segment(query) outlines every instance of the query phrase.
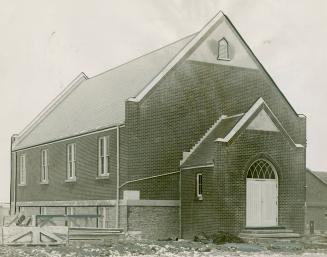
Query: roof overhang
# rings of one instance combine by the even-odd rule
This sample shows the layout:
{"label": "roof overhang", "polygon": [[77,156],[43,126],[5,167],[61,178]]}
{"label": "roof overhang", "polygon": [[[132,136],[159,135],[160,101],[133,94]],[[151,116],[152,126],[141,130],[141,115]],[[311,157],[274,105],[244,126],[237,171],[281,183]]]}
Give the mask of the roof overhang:
{"label": "roof overhang", "polygon": [[303,148],[305,147],[301,144],[297,144],[292,138],[272,111],[266,103],[262,97],[260,97],[251,107],[238,122],[230,132],[223,138],[219,138],[215,140],[216,142],[227,143],[227,144],[232,142],[234,138],[235,138],[241,133],[243,129],[245,129],[257,114],[263,109],[264,109],[278,128],[286,137],[292,146],[296,148]]}

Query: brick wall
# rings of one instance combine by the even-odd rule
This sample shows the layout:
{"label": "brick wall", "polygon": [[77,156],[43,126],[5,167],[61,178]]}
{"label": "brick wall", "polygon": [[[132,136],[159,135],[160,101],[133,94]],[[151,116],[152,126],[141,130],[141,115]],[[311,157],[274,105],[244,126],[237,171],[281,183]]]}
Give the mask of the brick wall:
{"label": "brick wall", "polygon": [[[183,238],[191,238],[198,233],[203,232],[210,234],[220,231],[226,231],[234,233],[238,233],[246,227],[246,173],[249,166],[256,158],[266,158],[274,164],[278,173],[279,193],[279,197],[278,201],[279,205],[279,225],[292,229],[299,233],[303,233],[304,227],[305,173],[305,149],[295,149],[281,133],[254,131],[246,130],[230,145],[217,143],[217,149],[214,168],[183,170],[182,175],[182,234]],[[196,174],[200,172],[203,174],[203,202],[196,199]]]}
{"label": "brick wall", "polygon": [[306,186],[307,184],[306,193],[306,201],[307,205],[306,212],[306,230],[309,231],[309,225],[310,221],[314,221],[314,227],[316,231],[327,231],[327,220],[325,215],[327,212],[327,185],[325,184],[310,172],[306,172]]}
{"label": "brick wall", "polygon": [[[44,201],[71,200],[116,199],[116,129],[88,135],[77,138],[58,142],[25,150],[18,151],[17,158],[22,154],[26,154],[26,164],[27,186],[17,186],[17,201]],[[110,137],[110,152],[109,171],[110,175],[109,179],[96,179],[98,172],[98,138],[107,135]],[[67,165],[66,161],[67,157],[66,148],[68,143],[76,143],[76,173],[77,181],[70,183],[65,182],[66,177]],[[41,149],[48,149],[49,171],[49,184],[46,185],[40,184],[41,164]],[[122,176],[125,172],[121,170]]]}
{"label": "brick wall", "polygon": [[[188,151],[214,122],[223,114],[230,115],[247,111],[250,107],[259,97],[263,98],[297,143],[305,143],[305,133],[304,120],[299,118],[292,110],[280,93],[264,75],[258,70],[203,63],[191,61],[186,61],[162,79],[141,103],[126,102],[126,128],[129,145],[128,154],[128,171],[129,179],[135,179],[174,171],[178,170],[183,151]],[[147,193],[147,197],[154,199],[157,194],[155,191],[152,196]],[[145,183],[144,186],[139,187],[142,192],[148,189]]]}
{"label": "brick wall", "polygon": [[[208,234],[212,234],[219,231],[218,222],[220,211],[218,208],[217,199],[219,197],[218,192],[218,187],[217,174],[213,172],[213,168],[198,168],[200,169],[184,170],[182,172],[182,177],[181,189],[182,194],[181,199],[182,234],[182,238],[188,238],[192,239],[194,235],[204,232]],[[196,173],[202,173],[203,189],[203,200],[198,200],[196,196]]]}
{"label": "brick wall", "polygon": [[278,213],[279,225],[292,229],[296,232],[303,233],[304,229],[304,213],[305,191],[305,149],[292,147],[286,139],[281,133],[267,132],[262,132],[246,130],[230,146],[219,144],[217,150],[215,171],[218,175],[219,187],[218,208],[221,210],[218,221],[219,229],[234,232],[239,232],[245,227],[246,207],[246,173],[250,161],[260,157],[267,158],[274,164],[278,174]]}
{"label": "brick wall", "polygon": [[152,239],[166,239],[170,237],[175,238],[179,237],[179,207],[169,207],[165,206],[161,207],[147,206],[129,206],[127,211],[128,219],[128,231],[142,231],[142,237]]}
{"label": "brick wall", "polygon": [[140,191],[140,199],[172,200],[176,200],[179,199],[179,173],[153,178],[132,183],[128,184],[122,188],[120,193],[122,199],[123,191],[126,190],[136,190]]}

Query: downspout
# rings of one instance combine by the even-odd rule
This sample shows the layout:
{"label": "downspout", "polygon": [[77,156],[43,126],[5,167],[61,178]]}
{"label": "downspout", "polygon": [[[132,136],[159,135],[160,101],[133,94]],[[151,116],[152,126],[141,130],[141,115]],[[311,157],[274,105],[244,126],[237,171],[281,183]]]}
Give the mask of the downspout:
{"label": "downspout", "polygon": [[182,187],[181,189],[182,183],[182,170],[180,167],[179,186],[179,196],[180,200],[179,213],[179,238],[182,238],[182,208],[181,210],[182,206]]}
{"label": "downspout", "polygon": [[11,137],[10,152],[10,197],[9,201],[10,205],[10,213],[12,216],[12,201],[13,187],[12,182],[13,184],[13,156],[12,147],[13,141],[13,137]]}
{"label": "downspout", "polygon": [[[11,166],[10,173],[10,215],[15,214],[16,214],[16,202],[17,186],[17,152],[13,152],[13,144],[15,140],[16,134],[15,134],[11,137],[10,154],[10,168]],[[12,203],[13,201],[13,205],[12,207]]]}
{"label": "downspout", "polygon": [[118,124],[117,129],[117,138],[116,142],[117,148],[117,159],[116,164],[117,162],[116,168],[117,166],[117,172],[116,177],[117,175],[116,195],[116,222],[115,227],[118,228],[119,226],[119,207],[120,189],[120,128]]}
{"label": "downspout", "polygon": [[12,154],[13,156],[12,149],[13,138],[11,136],[10,152],[10,196],[9,194],[10,198],[9,201],[10,207],[9,211],[11,215],[12,213],[12,195],[13,191],[11,190],[13,190],[12,186],[13,178],[13,161]]}

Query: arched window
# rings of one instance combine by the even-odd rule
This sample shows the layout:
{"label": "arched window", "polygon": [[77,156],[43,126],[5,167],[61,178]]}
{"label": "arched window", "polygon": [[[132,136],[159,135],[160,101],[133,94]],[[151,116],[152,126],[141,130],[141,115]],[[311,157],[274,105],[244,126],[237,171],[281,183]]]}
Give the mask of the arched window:
{"label": "arched window", "polygon": [[217,59],[220,60],[230,60],[230,51],[228,41],[224,38],[223,38],[218,41],[218,55]]}
{"label": "arched window", "polygon": [[255,161],[250,167],[247,174],[247,178],[256,179],[277,179],[277,174],[274,168],[270,163],[263,159],[258,159],[260,160]]}

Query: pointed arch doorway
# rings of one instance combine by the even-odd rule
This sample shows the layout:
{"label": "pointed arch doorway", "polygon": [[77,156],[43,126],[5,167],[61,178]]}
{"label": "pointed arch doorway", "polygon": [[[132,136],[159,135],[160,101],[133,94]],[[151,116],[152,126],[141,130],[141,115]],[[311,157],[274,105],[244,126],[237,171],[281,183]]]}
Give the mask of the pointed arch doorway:
{"label": "pointed arch doorway", "polygon": [[247,172],[246,185],[246,227],[272,227],[278,225],[278,175],[273,165],[268,161],[264,159],[259,159],[253,162]]}

